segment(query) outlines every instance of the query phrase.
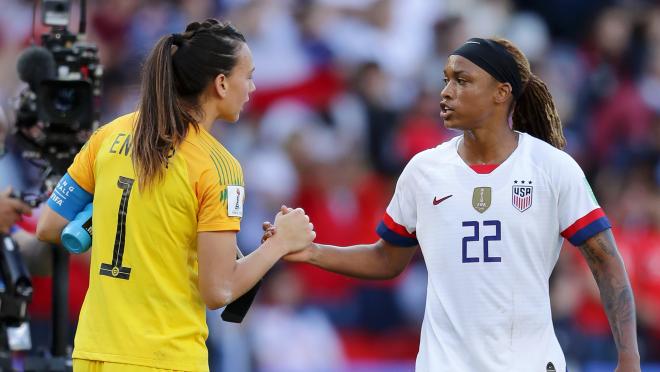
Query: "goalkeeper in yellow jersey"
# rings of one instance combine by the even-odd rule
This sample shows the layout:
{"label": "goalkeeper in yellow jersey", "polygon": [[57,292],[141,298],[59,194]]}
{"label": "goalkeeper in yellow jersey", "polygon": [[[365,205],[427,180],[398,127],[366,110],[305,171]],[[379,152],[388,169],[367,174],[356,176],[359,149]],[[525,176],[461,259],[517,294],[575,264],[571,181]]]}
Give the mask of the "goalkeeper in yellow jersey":
{"label": "goalkeeper in yellow jersey", "polygon": [[308,246],[316,237],[309,219],[300,208],[289,214],[276,216],[277,237],[270,239],[247,257],[236,260],[236,234],[240,227],[245,194],[241,164],[209,133],[216,119],[235,122],[254,88],[252,56],[243,36],[233,26],[210,19],[202,23],[190,23],[184,33],[164,36],[159,40],[144,64],[141,99],[137,112],[123,116],[97,130],[80,152],[52,195],[38,224],[38,236],[43,240],[59,243],[61,231],[88,203],[93,202],[93,233],[89,288],[83,305],[75,338],[74,371],[146,371],[159,370],[208,371],[206,308],[216,309],[228,304],[252,288],[280,257]]}

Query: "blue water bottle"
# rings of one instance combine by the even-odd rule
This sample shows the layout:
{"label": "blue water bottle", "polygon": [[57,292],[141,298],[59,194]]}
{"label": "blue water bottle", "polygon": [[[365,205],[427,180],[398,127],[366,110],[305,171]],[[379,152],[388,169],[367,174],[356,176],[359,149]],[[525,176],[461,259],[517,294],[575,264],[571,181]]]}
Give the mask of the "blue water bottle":
{"label": "blue water bottle", "polygon": [[91,247],[92,239],[92,203],[89,203],[82,211],[78,213],[74,219],[63,229],[61,236],[62,245],[69,251],[72,253],[77,254],[85,252]]}

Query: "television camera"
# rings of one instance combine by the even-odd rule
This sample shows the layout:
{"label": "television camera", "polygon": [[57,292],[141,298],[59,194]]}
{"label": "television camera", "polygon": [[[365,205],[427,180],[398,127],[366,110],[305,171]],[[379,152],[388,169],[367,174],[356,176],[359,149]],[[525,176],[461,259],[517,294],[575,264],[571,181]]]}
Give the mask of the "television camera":
{"label": "television camera", "polygon": [[[80,0],[80,23],[77,35],[68,29],[72,6],[71,0],[41,0],[42,23],[51,29],[41,36],[41,46],[31,46],[22,52],[17,61],[18,77],[28,85],[14,101],[15,124],[11,135],[16,148],[22,157],[40,169],[42,177],[39,194],[32,194],[18,192],[13,195],[34,207],[47,200],[55,186],[93,131],[99,126],[102,70],[96,45],[86,41],[86,0]],[[15,241],[9,235],[1,235],[0,241],[0,326],[10,328],[27,322],[27,304],[31,301],[32,291],[31,280]],[[68,255],[62,247],[53,247],[53,344],[51,357],[26,359],[25,370],[70,370],[70,359],[67,343],[68,312],[67,308],[68,288]],[[0,355],[0,369],[8,368],[8,361]],[[8,331],[8,342],[11,349],[12,335]],[[38,5],[35,0],[35,14]]]}

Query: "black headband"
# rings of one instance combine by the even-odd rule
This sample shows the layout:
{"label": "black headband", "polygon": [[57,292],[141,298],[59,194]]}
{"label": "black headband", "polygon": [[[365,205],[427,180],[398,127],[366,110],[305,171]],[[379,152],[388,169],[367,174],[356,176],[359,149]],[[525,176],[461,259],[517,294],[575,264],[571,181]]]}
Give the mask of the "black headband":
{"label": "black headband", "polygon": [[487,72],[498,81],[511,84],[512,88],[512,93],[517,100],[522,93],[522,83],[516,62],[512,55],[500,44],[494,41],[480,38],[471,38],[464,44],[451,53],[451,55],[458,55],[466,58]]}

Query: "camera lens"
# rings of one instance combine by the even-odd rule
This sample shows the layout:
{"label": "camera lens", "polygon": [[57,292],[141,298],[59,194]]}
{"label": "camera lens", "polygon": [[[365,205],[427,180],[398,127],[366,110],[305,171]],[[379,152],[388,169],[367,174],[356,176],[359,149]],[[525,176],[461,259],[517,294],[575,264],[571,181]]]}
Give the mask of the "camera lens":
{"label": "camera lens", "polygon": [[92,87],[89,82],[82,80],[46,80],[42,83],[38,96],[39,117],[44,123],[48,123],[51,126],[55,125],[62,129],[77,131],[81,123],[86,124],[91,122],[93,104],[92,103]]}
{"label": "camera lens", "polygon": [[73,88],[61,88],[56,91],[53,97],[53,106],[57,111],[62,112],[70,112],[73,108],[77,107],[78,102],[77,91]]}

